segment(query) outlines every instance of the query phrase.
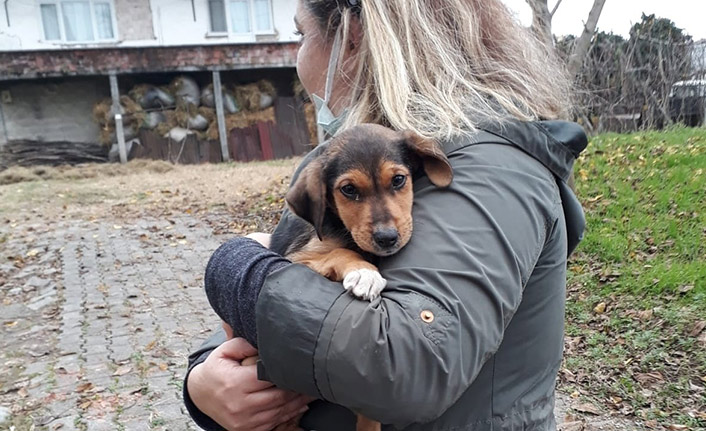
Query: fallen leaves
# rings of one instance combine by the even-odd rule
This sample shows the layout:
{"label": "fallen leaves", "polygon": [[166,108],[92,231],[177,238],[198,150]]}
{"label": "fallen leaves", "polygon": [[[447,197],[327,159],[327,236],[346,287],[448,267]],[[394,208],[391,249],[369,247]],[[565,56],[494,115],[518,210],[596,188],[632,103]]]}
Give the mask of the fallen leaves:
{"label": "fallen leaves", "polygon": [[119,367],[113,374],[113,376],[123,376],[131,372],[132,371],[132,367],[128,365],[126,365]]}
{"label": "fallen leaves", "polygon": [[599,314],[603,314],[606,310],[606,306],[607,306],[605,302],[601,302],[594,307],[594,313]]}
{"label": "fallen leaves", "polygon": [[689,336],[691,337],[695,337],[699,336],[706,326],[706,321],[702,320],[694,323],[691,330],[690,329]]}
{"label": "fallen leaves", "polygon": [[657,383],[660,383],[664,381],[664,376],[658,371],[653,372],[643,373],[636,373],[634,376],[635,380],[636,380],[645,386],[651,386]]}
{"label": "fallen leaves", "polygon": [[572,406],[572,409],[582,413],[587,413],[595,415],[601,415],[602,413],[600,409],[593,404],[588,402],[584,402],[586,403],[582,403]]}

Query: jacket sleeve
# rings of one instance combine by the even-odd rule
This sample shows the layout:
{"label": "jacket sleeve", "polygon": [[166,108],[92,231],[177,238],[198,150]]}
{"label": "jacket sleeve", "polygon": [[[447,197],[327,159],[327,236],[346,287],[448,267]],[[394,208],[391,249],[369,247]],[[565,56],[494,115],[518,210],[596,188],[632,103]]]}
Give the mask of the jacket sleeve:
{"label": "jacket sleeve", "polygon": [[371,303],[355,299],[344,293],[341,285],[327,280],[302,265],[291,265],[268,275],[257,301],[257,321],[261,376],[281,387],[318,397],[350,408],[376,420],[399,427],[431,421],[438,417],[458,399],[474,380],[483,365],[500,346],[505,328],[520,304],[524,287],[542,250],[545,240],[561,209],[556,183],[552,175],[537,162],[513,147],[496,144],[484,144],[460,149],[448,156],[455,174],[453,185],[445,189],[434,188],[425,177],[415,182],[414,231],[411,241],[398,254],[378,262],[381,272],[388,282],[381,298]]}
{"label": "jacket sleeve", "polygon": [[225,429],[197,408],[190,397],[187,383],[189,375],[195,366],[204,362],[209,355],[221,344],[226,341],[226,333],[221,328],[207,340],[195,351],[188,356],[188,367],[183,384],[183,397],[186,408],[192,418],[202,429],[210,431],[222,431]]}

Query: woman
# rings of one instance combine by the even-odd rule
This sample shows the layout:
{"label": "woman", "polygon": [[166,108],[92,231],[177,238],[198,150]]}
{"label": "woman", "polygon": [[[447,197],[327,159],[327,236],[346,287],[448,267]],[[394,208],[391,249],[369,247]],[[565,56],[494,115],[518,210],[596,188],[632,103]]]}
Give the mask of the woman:
{"label": "woman", "polygon": [[[576,124],[536,120],[558,118],[568,111],[568,81],[557,63],[529,33],[517,24],[499,0],[299,0],[296,22],[302,37],[297,68],[300,79],[316,103],[319,123],[331,134],[363,122],[380,123],[399,130],[408,129],[441,142],[454,170],[454,183],[447,189],[434,188],[423,178],[415,179],[414,232],[408,246],[378,264],[388,283],[379,301],[365,302],[344,294],[341,285],[327,280],[301,265],[294,265],[266,249],[267,235],[231,241],[215,252],[207,268],[206,285],[212,305],[242,337],[213,348],[222,340],[215,339],[193,355],[185,387],[186,405],[199,424],[210,429],[268,430],[302,413],[313,398],[329,401],[312,403],[301,424],[304,429],[351,430],[353,416],[342,405],[399,430],[554,430],[554,386],[562,355],[566,263],[583,230],[583,213],[566,183],[576,156],[586,146],[586,137]],[[259,366],[241,366],[239,361],[259,351]],[[286,229],[292,215],[286,213],[277,229]]]}

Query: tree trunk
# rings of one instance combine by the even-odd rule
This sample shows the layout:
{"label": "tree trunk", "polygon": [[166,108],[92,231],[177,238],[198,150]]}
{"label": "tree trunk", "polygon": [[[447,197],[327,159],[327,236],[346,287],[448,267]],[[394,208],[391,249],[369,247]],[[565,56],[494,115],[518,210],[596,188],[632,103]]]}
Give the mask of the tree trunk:
{"label": "tree trunk", "polygon": [[551,24],[552,16],[548,8],[547,0],[525,0],[531,8],[533,13],[533,22],[531,28],[540,41],[546,44],[547,48],[550,49],[553,47],[553,41]]}
{"label": "tree trunk", "polygon": [[606,0],[594,0],[594,2],[581,36],[576,40],[571,54],[569,59],[568,70],[572,77],[576,77],[580,71],[585,57],[589,50],[593,36],[596,30],[599,19]]}

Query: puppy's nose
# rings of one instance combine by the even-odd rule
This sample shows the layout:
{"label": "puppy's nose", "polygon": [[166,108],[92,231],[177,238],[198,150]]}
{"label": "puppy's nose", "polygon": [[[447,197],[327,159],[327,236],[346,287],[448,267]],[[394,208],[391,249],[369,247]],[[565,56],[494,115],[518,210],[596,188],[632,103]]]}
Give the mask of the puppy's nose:
{"label": "puppy's nose", "polygon": [[393,246],[397,243],[399,235],[396,229],[392,228],[385,228],[374,231],[373,238],[377,245],[382,248],[389,248]]}

